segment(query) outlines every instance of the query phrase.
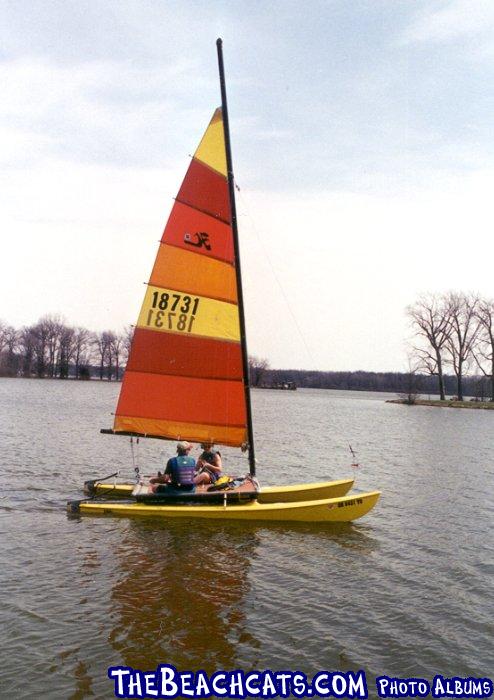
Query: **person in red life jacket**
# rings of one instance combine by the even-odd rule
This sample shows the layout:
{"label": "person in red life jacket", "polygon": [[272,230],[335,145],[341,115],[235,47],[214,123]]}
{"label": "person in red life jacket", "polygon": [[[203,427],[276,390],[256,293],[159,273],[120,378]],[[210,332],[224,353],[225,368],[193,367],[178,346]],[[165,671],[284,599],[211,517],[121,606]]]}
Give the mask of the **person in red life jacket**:
{"label": "person in red life jacket", "polygon": [[215,483],[222,473],[222,461],[220,452],[213,449],[214,443],[210,441],[200,443],[203,450],[197,462],[197,471],[194,480],[195,485],[204,484],[211,484]]}
{"label": "person in red life jacket", "polygon": [[154,485],[163,484],[167,484],[174,488],[182,490],[192,490],[194,487],[194,475],[196,468],[196,463],[194,458],[189,455],[192,445],[185,441],[177,443],[177,456],[168,460],[164,474],[158,473],[158,476],[150,479],[150,483]]}

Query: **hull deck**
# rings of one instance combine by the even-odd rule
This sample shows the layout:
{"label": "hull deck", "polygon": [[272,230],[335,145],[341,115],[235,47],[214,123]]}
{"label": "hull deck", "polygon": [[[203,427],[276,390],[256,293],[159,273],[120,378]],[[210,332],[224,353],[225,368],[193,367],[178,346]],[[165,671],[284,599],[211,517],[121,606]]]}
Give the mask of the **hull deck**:
{"label": "hull deck", "polygon": [[138,503],[151,504],[171,505],[180,504],[204,504],[208,505],[212,504],[235,503],[244,503],[256,498],[258,493],[254,485],[251,481],[247,480],[232,488],[220,490],[211,489],[210,485],[201,485],[197,486],[191,491],[183,490],[179,490],[166,485],[160,485],[155,493],[148,485],[135,486],[131,495],[135,498]]}

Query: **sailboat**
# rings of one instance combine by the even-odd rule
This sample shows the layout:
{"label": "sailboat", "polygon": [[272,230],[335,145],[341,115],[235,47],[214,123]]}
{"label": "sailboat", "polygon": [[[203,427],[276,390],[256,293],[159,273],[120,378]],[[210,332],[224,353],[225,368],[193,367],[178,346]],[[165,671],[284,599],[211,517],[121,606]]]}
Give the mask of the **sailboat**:
{"label": "sailboat", "polygon": [[[68,510],[87,514],[323,522],[352,521],[364,515],[377,503],[379,491],[346,496],[353,484],[353,479],[260,489],[257,479],[240,257],[222,43],[218,38],[217,47],[222,103],[216,110],[192,158],[166,224],[135,329],[112,428],[101,432],[119,435],[201,443],[208,442],[242,449],[248,453],[249,473],[244,479],[232,480],[222,492],[198,485],[191,493],[165,493],[158,495],[147,485],[112,484],[86,482],[87,500],[69,502]],[[132,497],[130,503],[113,499],[103,502],[97,499],[102,495]]]}

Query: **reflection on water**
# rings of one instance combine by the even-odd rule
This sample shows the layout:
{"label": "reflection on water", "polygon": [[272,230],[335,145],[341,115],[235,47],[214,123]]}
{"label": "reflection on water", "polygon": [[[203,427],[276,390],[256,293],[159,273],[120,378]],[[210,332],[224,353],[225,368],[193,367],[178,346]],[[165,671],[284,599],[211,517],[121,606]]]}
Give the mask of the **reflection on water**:
{"label": "reflection on water", "polygon": [[[110,384],[0,379],[0,436],[2,447],[0,510],[0,581],[2,638],[1,681],[11,697],[108,698],[114,693],[106,669],[118,663],[152,671],[159,663],[172,663],[181,669],[258,668],[292,668],[311,674],[321,669],[363,669],[372,676],[488,675],[492,668],[494,543],[490,535],[494,507],[493,488],[494,416],[489,412],[422,409],[386,404],[382,396],[323,391],[253,392],[260,481],[269,484],[351,477],[349,443],[356,449],[362,467],[355,472],[357,488],[384,491],[376,509],[360,522],[339,525],[222,523],[102,518],[67,518],[63,505],[68,498],[78,498],[83,480],[120,469],[124,478],[133,475],[127,440],[99,435],[99,428],[108,426],[118,387]],[[156,471],[170,455],[173,445],[141,440],[139,462],[144,473]],[[224,450],[227,471],[244,474],[248,465],[232,450]],[[19,674],[19,659],[30,672]]]}
{"label": "reflection on water", "polygon": [[255,535],[247,537],[244,532],[203,524],[164,523],[152,522],[132,522],[126,537],[117,545],[115,552],[120,572],[111,592],[111,606],[116,615],[114,629],[110,637],[111,644],[122,656],[124,663],[142,668],[154,668],[158,658],[178,666],[193,669],[203,668],[210,672],[218,668],[230,668],[235,664],[237,646],[240,641],[255,648],[260,645],[246,625],[246,608],[250,584],[249,577],[250,563],[255,554],[257,539]]}

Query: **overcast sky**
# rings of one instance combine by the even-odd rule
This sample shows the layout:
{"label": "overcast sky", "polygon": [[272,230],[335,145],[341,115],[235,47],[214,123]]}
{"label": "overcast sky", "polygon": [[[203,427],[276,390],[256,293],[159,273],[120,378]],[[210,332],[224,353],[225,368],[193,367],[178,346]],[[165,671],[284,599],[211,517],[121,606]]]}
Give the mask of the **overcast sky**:
{"label": "overcast sky", "polygon": [[164,224],[192,154],[219,99],[215,39],[224,38],[234,165],[240,190],[238,202],[250,353],[269,358],[272,366],[332,370],[405,370],[409,331],[403,309],[422,292],[460,289],[494,297],[492,214],[494,183],[493,95],[494,43],[494,3],[490,0],[348,0],[152,1],[0,1],[0,226],[0,319],[19,328],[48,313],[60,313],[70,323],[95,330],[120,329],[136,320]]}

